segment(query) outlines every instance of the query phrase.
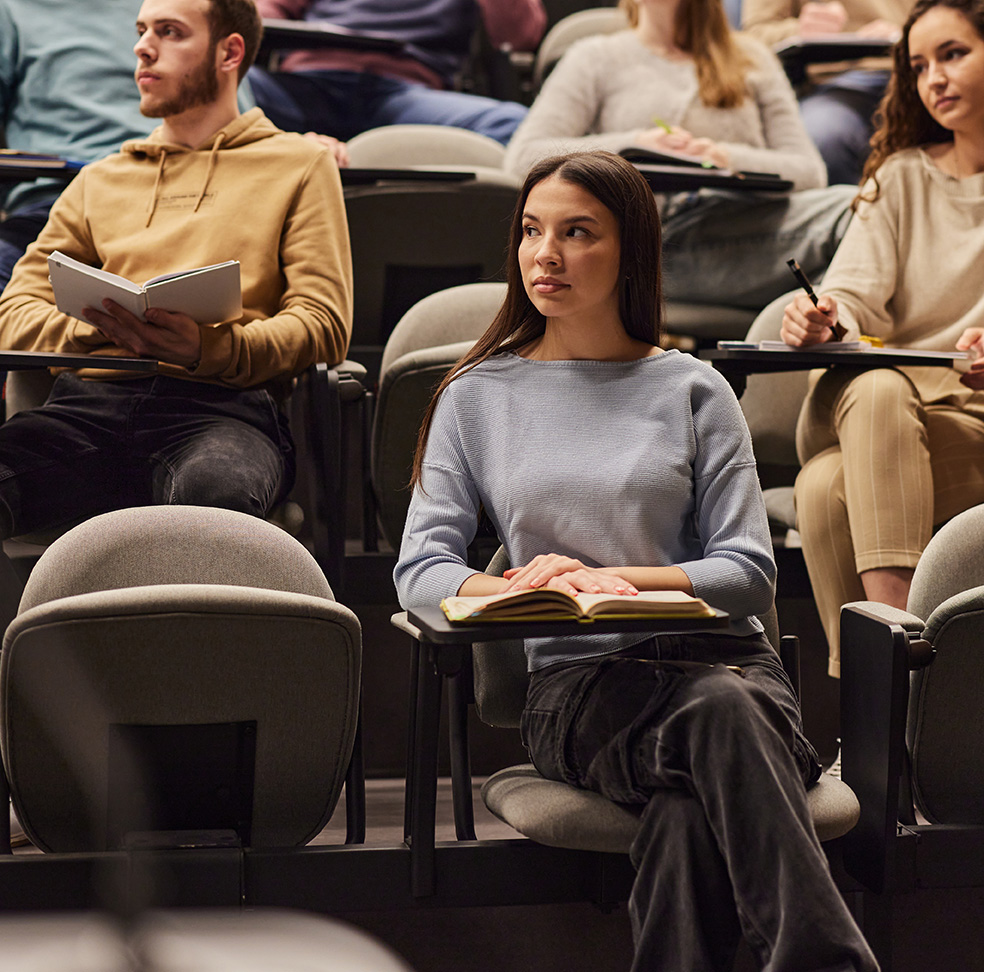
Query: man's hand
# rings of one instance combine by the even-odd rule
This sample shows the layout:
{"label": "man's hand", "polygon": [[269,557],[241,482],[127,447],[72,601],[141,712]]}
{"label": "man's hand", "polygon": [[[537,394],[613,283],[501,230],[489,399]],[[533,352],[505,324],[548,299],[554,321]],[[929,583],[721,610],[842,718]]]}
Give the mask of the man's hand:
{"label": "man's hand", "polygon": [[199,362],[201,355],[201,338],[199,324],[187,315],[155,308],[148,309],[146,315],[147,321],[143,321],[113,301],[106,298],[103,302],[103,309],[85,308],[85,316],[107,339],[131,355],[149,358],[190,368]]}
{"label": "man's hand", "polygon": [[837,0],[830,0],[830,2],[816,2],[816,0],[809,0],[801,9],[798,19],[798,28],[800,36],[805,37],[826,34],[840,33],[844,28],[847,22],[847,13],[843,5]]}
{"label": "man's hand", "polygon": [[962,375],[960,379],[962,383],[971,388],[977,390],[984,389],[984,328],[967,328],[956,343],[957,350],[972,352],[974,356],[968,372]]}
{"label": "man's hand", "polygon": [[332,153],[339,168],[348,167],[350,162],[346,143],[339,140],[333,137],[324,135],[313,131],[304,133],[304,137],[329,149]]}
{"label": "man's hand", "polygon": [[586,566],[578,559],[555,554],[539,555],[524,566],[507,570],[503,576],[510,582],[501,593],[530,589],[556,589],[572,595],[580,592],[618,594],[637,594],[638,590],[631,584],[615,574],[605,572],[600,569]]}
{"label": "man's hand", "polygon": [[781,332],[782,341],[793,347],[803,347],[832,340],[835,336],[832,329],[837,322],[838,312],[836,301],[832,297],[823,295],[818,298],[819,306],[815,306],[807,295],[800,293],[784,310]]}

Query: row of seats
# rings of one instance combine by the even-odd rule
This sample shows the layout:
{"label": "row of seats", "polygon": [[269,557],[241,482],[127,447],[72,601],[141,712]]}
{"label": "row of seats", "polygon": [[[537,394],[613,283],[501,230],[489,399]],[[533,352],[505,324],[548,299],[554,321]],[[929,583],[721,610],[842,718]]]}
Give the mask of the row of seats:
{"label": "row of seats", "polygon": [[[92,886],[97,862],[106,867],[125,856],[129,907],[157,902],[161,887],[147,885],[134,901],[134,861],[170,866],[170,903],[258,902],[323,908],[323,899],[410,903],[431,897],[444,904],[468,881],[475,881],[458,904],[559,900],[558,869],[569,894],[609,902],[623,895],[631,878],[624,856],[637,823],[633,814],[596,796],[540,779],[531,766],[508,767],[490,778],[482,792],[489,808],[532,841],[476,842],[470,807],[465,708],[473,700],[482,720],[514,728],[524,703],[526,678],[522,647],[516,641],[473,647],[435,641],[402,615],[394,622],[415,639],[406,844],[393,848],[296,848],[316,836],[333,812],[344,778],[350,802],[362,785],[350,762],[358,727],[362,656],[361,627],[354,613],[336,602],[316,562],[299,543],[269,524],[229,511],[184,507],[149,507],[98,516],[68,532],[46,551],[29,580],[19,616],[6,632],[0,673],[2,774],[27,833],[47,856],[0,859],[0,900],[4,907],[76,907],[122,891],[110,881]],[[864,887],[890,901],[892,894],[927,886],[984,887],[984,816],[979,761],[984,725],[976,700],[984,603],[984,571],[975,540],[984,524],[984,507],[953,519],[932,541],[916,573],[910,614],[871,604],[851,606],[844,619],[844,787],[828,777],[810,796],[816,824],[846,891]],[[444,678],[451,684],[452,764],[459,841],[435,846],[433,806],[437,767],[437,712]],[[75,878],[50,885],[41,877],[47,861],[50,875]]]}

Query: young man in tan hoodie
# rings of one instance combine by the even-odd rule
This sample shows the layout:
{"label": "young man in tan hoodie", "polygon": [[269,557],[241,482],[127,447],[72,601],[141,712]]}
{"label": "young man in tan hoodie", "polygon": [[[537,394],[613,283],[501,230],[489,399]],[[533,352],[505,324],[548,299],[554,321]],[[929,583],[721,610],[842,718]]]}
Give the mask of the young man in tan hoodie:
{"label": "young man in tan hoodie", "polygon": [[[240,115],[235,92],[258,47],[261,28],[253,0],[145,0],[137,17],[136,76],[142,113],[162,121],[147,139],[125,143],[119,153],[85,167],[60,197],[44,230],[17,266],[0,302],[0,346],[8,349],[88,353],[93,367],[59,374],[45,406],[18,414],[0,427],[0,538],[51,527],[115,508],[160,503],[224,506],[262,516],[292,486],[294,449],[280,408],[293,377],[312,363],[342,361],[350,338],[352,281],[347,229],[337,166],[330,152],[299,135],[280,132],[256,109]],[[85,321],[66,316],[56,309],[45,260],[54,250],[140,283],[160,274],[237,259],[241,264],[243,315],[235,321],[201,323],[165,307],[152,308],[143,321],[109,301],[85,311]],[[146,355],[159,362],[155,375],[138,377],[112,368],[112,356]]]}

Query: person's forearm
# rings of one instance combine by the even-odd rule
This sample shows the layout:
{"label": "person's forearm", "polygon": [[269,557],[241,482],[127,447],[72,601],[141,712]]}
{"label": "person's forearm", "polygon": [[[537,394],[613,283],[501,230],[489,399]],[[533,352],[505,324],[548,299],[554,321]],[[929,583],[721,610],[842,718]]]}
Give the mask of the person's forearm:
{"label": "person's forearm", "polygon": [[681,568],[675,566],[659,567],[622,566],[603,568],[603,572],[618,576],[630,583],[639,590],[678,590],[693,595],[694,590],[689,577]]}
{"label": "person's forearm", "polygon": [[547,14],[540,0],[477,0],[488,37],[494,47],[509,45],[512,49],[522,51],[534,51],[543,36],[547,21]]}
{"label": "person's forearm", "polygon": [[500,593],[509,583],[503,578],[477,572],[467,577],[456,593],[461,596],[488,596]]}

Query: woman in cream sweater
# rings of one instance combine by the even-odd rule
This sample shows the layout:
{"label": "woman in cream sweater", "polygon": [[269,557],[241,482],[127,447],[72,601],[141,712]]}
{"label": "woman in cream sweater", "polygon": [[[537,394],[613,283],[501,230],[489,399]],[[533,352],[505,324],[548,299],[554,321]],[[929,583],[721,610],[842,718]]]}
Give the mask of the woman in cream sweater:
{"label": "woman in cream sweater", "polygon": [[829,271],[818,308],[800,295],[784,309],[782,332],[787,343],[800,347],[830,340],[832,324],[840,325],[849,340],[862,333],[879,337],[889,346],[945,351],[970,349],[975,359],[966,372],[937,367],[879,369],[852,376],[834,369],[822,375],[807,396],[800,418],[796,441],[803,467],[796,484],[797,515],[807,565],[831,649],[830,674],[839,675],[838,623],[841,604],[863,598],[905,608],[913,570],[935,526],[984,499],[984,291],[979,282],[984,256],[984,4],[979,0],[918,0],[896,49],[894,74],[885,98],[855,217]]}
{"label": "woman in cream sweater", "polygon": [[853,190],[845,186],[825,189],[825,166],[801,123],[795,96],[776,58],[760,43],[732,32],[719,0],[621,0],[633,29],[584,39],[570,48],[548,79],[508,147],[506,166],[522,176],[535,161],[561,152],[601,149],[617,152],[631,146],[688,153],[732,169],[774,172],[792,181],[795,191],[789,194],[707,191],[674,194],[658,200],[663,224],[666,296],[671,299],[722,303],[757,308],[789,289],[788,258],[796,257],[807,273],[819,276],[826,267],[849,221]]}

